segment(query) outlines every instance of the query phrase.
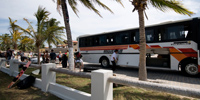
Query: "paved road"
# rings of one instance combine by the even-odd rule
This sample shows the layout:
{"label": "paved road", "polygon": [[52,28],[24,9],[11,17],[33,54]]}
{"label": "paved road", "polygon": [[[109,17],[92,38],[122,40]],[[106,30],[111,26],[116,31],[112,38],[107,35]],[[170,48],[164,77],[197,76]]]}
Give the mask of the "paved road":
{"label": "paved road", "polygon": [[[185,87],[191,88],[200,89],[200,75],[196,77],[188,77],[181,74],[181,72],[177,71],[168,71],[156,70],[148,69],[147,72],[148,80],[154,82],[162,84],[166,84]],[[116,73],[117,76],[124,78],[133,79],[138,80],[138,70],[139,69],[135,68],[120,67],[113,73]],[[92,64],[84,64],[85,67],[89,67],[93,66],[91,67],[101,68],[101,66],[100,65]]]}

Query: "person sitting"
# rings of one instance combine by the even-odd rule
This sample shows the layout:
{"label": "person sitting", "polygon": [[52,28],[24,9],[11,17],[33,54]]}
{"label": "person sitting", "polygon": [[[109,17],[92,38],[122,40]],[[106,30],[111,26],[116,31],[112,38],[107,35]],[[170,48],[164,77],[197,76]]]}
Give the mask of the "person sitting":
{"label": "person sitting", "polygon": [[83,62],[82,58],[81,60],[82,56],[80,52],[76,52],[75,54],[74,52],[75,58],[75,64],[74,69],[75,71],[76,63],[80,62],[81,64],[79,70],[80,71],[82,70],[80,69],[84,67]]}

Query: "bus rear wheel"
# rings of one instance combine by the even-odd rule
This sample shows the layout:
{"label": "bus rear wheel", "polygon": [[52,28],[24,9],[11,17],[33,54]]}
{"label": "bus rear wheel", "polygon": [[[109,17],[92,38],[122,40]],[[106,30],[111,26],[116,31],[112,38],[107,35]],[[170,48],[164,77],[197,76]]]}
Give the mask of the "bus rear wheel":
{"label": "bus rear wheel", "polygon": [[105,57],[101,59],[101,66],[105,68],[108,68],[110,66],[108,58],[105,58]]}
{"label": "bus rear wheel", "polygon": [[183,73],[184,74],[190,76],[194,76],[198,75],[198,65],[196,63],[192,62],[187,62],[181,65],[181,70]]}

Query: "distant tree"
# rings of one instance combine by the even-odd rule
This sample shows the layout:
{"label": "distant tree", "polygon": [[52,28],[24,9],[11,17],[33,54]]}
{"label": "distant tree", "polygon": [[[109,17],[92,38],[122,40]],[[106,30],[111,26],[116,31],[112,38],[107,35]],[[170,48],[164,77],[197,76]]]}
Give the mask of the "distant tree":
{"label": "distant tree", "polygon": [[20,40],[20,46],[19,44],[18,49],[24,51],[22,52],[29,51],[34,51],[35,47],[34,42],[35,41],[27,36],[22,36]]}
{"label": "distant tree", "polygon": [[21,32],[19,32],[19,26],[15,24],[17,21],[18,20],[12,21],[12,20],[9,16],[9,22],[10,26],[9,24],[9,30],[11,34],[12,40],[13,49],[17,50],[15,49],[17,49],[17,44],[18,46],[17,42],[18,42],[20,38],[23,33]]}
{"label": "distant tree", "polygon": [[28,24],[29,25],[27,29],[19,28],[22,30],[27,34],[29,34],[34,40],[36,48],[36,50],[38,54],[38,62],[40,65],[40,52],[39,50],[43,43],[44,43],[46,34],[48,30],[47,29],[45,25],[45,24],[48,19],[48,17],[50,13],[48,11],[47,12],[45,8],[39,7],[38,8],[38,9],[36,13],[33,15],[35,16],[37,20],[37,25],[36,23],[37,28],[36,32],[35,30],[31,24],[28,20],[29,19],[24,18],[24,19]]}
{"label": "distant tree", "polygon": [[[38,7],[38,11],[33,15],[35,16],[37,20],[37,25],[36,23],[37,29],[36,31],[31,24],[28,20],[29,19],[24,18],[24,19],[28,24],[29,25],[27,29],[19,28],[25,32],[25,33],[30,35],[30,37],[32,37],[35,43],[37,54],[38,52],[38,62],[40,65],[40,47],[42,47],[45,41],[48,39],[49,44],[50,43],[54,43],[56,41],[61,41],[57,39],[62,39],[60,33],[62,33],[63,27],[58,26],[59,22],[58,22],[54,19],[49,20],[49,17],[48,17],[50,13],[44,8],[40,7]],[[51,36],[53,37],[48,37]],[[49,41],[50,40],[52,41]]]}
{"label": "distant tree", "polygon": [[8,49],[6,48],[11,48],[11,42],[12,44],[11,37],[9,34],[2,34],[0,37],[0,46],[1,50],[5,50],[4,51]]}
{"label": "distant tree", "polygon": [[63,33],[64,27],[61,27],[59,26],[60,22],[53,18],[52,18],[48,21],[47,21],[46,25],[48,30],[50,30],[44,35],[46,35],[45,38],[47,39],[45,39],[47,42],[50,50],[52,46],[50,45],[52,44],[57,45],[57,42],[61,44],[63,44],[63,42],[61,42],[65,39],[63,39],[64,35],[63,36],[64,31]]}

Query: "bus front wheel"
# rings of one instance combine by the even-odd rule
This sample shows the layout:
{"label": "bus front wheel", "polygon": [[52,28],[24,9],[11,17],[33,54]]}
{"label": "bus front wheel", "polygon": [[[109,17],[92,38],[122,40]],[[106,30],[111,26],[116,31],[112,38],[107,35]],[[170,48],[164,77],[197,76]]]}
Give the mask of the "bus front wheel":
{"label": "bus front wheel", "polygon": [[108,68],[110,66],[109,61],[108,59],[104,57],[104,58],[101,59],[101,66],[105,68]]}
{"label": "bus front wheel", "polygon": [[198,73],[198,65],[196,63],[192,62],[187,62],[181,65],[181,70],[183,73],[184,74],[190,76],[196,76]]}

